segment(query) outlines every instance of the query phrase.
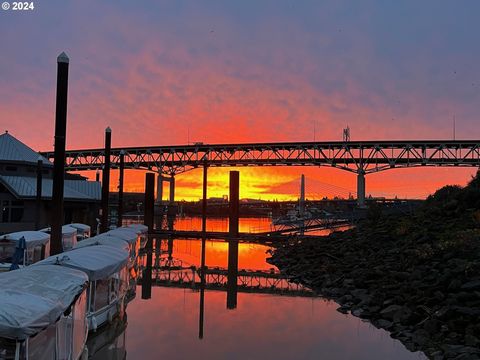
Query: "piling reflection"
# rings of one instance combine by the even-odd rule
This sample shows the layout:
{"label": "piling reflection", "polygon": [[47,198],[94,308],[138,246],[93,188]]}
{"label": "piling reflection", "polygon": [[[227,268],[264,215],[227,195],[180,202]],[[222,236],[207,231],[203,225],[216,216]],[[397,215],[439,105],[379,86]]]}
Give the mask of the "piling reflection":
{"label": "piling reflection", "polygon": [[228,258],[227,291],[227,309],[235,309],[237,306],[238,279],[238,240],[234,239],[230,239],[228,242]]}
{"label": "piling reflection", "polygon": [[122,318],[118,317],[108,326],[103,327],[95,333],[89,336],[87,343],[87,346],[89,354],[89,359],[96,360],[123,360],[127,358],[126,341],[127,315]]}

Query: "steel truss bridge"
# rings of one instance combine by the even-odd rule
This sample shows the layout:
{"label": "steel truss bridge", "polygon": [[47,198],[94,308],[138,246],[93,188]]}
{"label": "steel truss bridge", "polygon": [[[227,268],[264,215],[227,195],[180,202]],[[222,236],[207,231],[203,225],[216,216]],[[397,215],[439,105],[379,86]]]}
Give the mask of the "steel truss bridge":
{"label": "steel truss bridge", "polygon": [[[175,175],[205,165],[212,167],[265,166],[329,166],[356,173],[368,174],[393,168],[424,166],[457,166],[476,167],[480,166],[480,140],[447,140],[443,141],[361,141],[339,142],[300,142],[227,144],[137,147],[115,148],[111,150],[111,168],[118,168],[121,154],[124,154],[125,168],[150,170],[167,175]],[[104,162],[104,149],[85,149],[66,151],[66,170],[74,171],[102,169]],[[48,159],[53,159],[54,152],[43,153]]]}
{"label": "steel truss bridge", "polygon": [[[174,189],[174,176],[198,167],[279,166],[328,166],[357,174],[357,189],[358,205],[365,206],[365,175],[394,168],[402,168],[428,166],[442,167],[480,167],[480,140],[426,140],[424,141],[366,141],[255,143],[235,144],[202,144],[175,146],[129,147],[111,149],[111,168],[118,168],[123,157],[125,168],[155,171],[159,174],[159,181],[164,181],[164,175],[170,176],[171,189]],[[103,169],[105,149],[85,149],[66,151],[66,170],[73,171]],[[54,152],[42,153],[46,158],[53,159]]]}

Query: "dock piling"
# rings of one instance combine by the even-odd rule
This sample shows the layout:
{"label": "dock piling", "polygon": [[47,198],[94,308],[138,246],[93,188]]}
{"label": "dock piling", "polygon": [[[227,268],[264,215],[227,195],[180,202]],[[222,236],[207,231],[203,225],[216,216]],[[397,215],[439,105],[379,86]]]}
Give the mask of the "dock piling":
{"label": "dock piling", "polygon": [[39,230],[41,227],[41,216],[42,210],[41,212],[42,204],[41,200],[42,196],[42,181],[43,173],[42,175],[43,167],[43,161],[41,156],[38,157],[37,163],[36,176],[37,174],[36,189],[36,211],[35,226],[35,230]]}
{"label": "dock piling", "polygon": [[108,231],[109,226],[108,221],[109,209],[109,193],[110,171],[110,165],[111,143],[111,130],[109,126],[105,130],[105,147],[104,162],[104,166],[102,174],[102,191],[101,208],[102,212],[101,219],[101,233]]}
{"label": "dock piling", "polygon": [[239,223],[239,171],[230,171],[229,214],[229,228],[228,251],[228,263],[227,286],[227,309],[235,309],[237,306],[237,297],[238,259],[238,245]]}
{"label": "dock piling", "polygon": [[125,166],[124,161],[125,154],[124,150],[121,150],[119,160],[120,164],[119,165],[119,179],[118,200],[118,210],[117,223],[117,227],[121,227],[123,222],[123,202],[124,174],[124,170]]}
{"label": "dock piling", "polygon": [[62,227],[64,219],[64,209],[63,205],[64,195],[65,152],[66,136],[67,108],[69,59],[63,51],[57,58],[57,77],[56,100],[55,134],[54,143],[54,163],[53,178],[52,201],[51,226],[51,255],[59,254],[63,251],[62,240]]}

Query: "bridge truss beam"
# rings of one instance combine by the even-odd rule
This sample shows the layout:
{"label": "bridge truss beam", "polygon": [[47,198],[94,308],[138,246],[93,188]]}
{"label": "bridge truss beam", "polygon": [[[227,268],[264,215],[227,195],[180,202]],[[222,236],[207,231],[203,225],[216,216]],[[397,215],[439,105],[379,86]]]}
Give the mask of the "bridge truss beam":
{"label": "bridge truss beam", "polygon": [[[447,141],[375,141],[353,142],[313,142],[230,144],[144,147],[116,148],[111,150],[111,167],[118,168],[120,161],[120,151],[125,151],[125,168],[150,170],[170,176],[188,171],[206,164],[211,167],[264,166],[328,166],[359,174],[368,174],[395,168],[430,166],[442,167],[447,166],[476,167],[480,166],[480,140],[465,140]],[[104,163],[104,149],[85,149],[66,151],[66,169],[72,171],[101,169]],[[43,153],[48,159],[53,159],[53,152]]]}

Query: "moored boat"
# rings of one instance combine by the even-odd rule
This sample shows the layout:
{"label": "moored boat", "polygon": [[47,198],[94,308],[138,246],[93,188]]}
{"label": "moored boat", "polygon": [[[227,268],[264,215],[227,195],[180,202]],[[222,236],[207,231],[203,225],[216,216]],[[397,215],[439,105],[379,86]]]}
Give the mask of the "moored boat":
{"label": "moored boat", "polygon": [[[77,242],[77,229],[69,225],[63,225],[62,228],[62,243],[63,251],[67,251],[73,248],[73,247]],[[49,227],[47,228],[41,229],[40,231],[50,234],[51,232],[51,228]]]}
{"label": "moored boat", "polygon": [[70,226],[76,229],[77,231],[77,242],[85,239],[90,237],[91,235],[91,227],[88,225],[80,223],[72,223],[67,225]]}
{"label": "moored boat", "polygon": [[85,355],[85,345],[88,331],[86,319],[87,289],[88,278],[86,274],[78,270],[67,268],[60,271],[58,266],[50,265],[46,266],[31,266],[12,272],[0,274],[0,326],[0,358],[16,360],[45,359],[67,359],[76,360]]}
{"label": "moored boat", "polygon": [[129,279],[128,268],[128,264],[129,256],[128,252],[117,247],[104,245],[98,245],[73,249],[73,250],[50,257],[33,265],[35,267],[39,266],[56,264],[66,268],[71,268],[80,270],[87,274],[89,282],[88,289],[88,309],[87,314],[89,330],[95,331],[100,326],[112,321],[115,316],[124,314],[125,298],[127,292]]}
{"label": "moored boat", "polygon": [[147,226],[143,224],[137,224],[139,223],[135,224],[129,224],[128,227],[136,230],[140,237],[140,247],[141,249],[145,248],[148,238],[148,226]]}
{"label": "moored boat", "polygon": [[40,231],[21,231],[0,236],[0,271],[4,271],[13,270],[21,267],[30,265],[43,259],[50,255],[50,235]]}
{"label": "moored boat", "polygon": [[137,260],[136,256],[132,257],[129,243],[115,236],[109,236],[105,234],[101,234],[87,239],[80,242],[75,245],[74,249],[92,246],[103,245],[116,247],[122,249],[130,254],[128,265],[129,278],[129,282],[127,296],[127,302],[134,298],[136,293],[137,273],[138,275],[137,266]]}

